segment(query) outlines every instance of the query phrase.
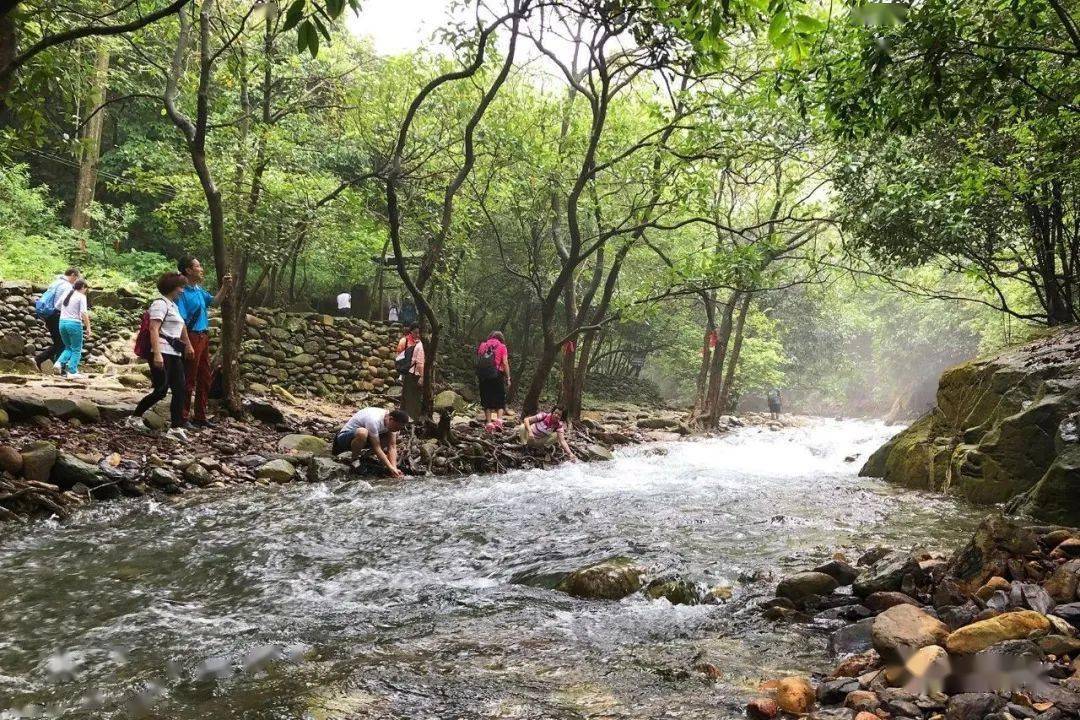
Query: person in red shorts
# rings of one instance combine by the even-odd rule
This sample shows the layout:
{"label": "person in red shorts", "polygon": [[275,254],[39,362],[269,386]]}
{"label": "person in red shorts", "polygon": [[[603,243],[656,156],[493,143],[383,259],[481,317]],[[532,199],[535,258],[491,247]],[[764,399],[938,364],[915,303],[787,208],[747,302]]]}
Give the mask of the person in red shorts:
{"label": "person in red shorts", "polygon": [[[187,327],[193,352],[192,357],[186,359],[185,375],[186,385],[186,397],[184,405],[184,419],[197,427],[209,427],[213,424],[207,419],[206,412],[211,380],[211,373],[209,349],[209,307],[220,304],[231,292],[232,278],[227,273],[221,280],[220,287],[216,295],[212,295],[200,285],[204,279],[204,269],[197,258],[187,256],[178,261],[178,270],[187,280],[187,286],[175,302]],[[194,403],[194,418],[191,417]]]}

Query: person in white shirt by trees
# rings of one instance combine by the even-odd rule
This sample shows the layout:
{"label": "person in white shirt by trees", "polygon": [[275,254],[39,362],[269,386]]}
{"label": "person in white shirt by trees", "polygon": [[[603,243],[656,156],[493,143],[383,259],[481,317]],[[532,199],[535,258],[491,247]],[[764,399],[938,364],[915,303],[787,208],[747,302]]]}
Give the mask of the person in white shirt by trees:
{"label": "person in white shirt by trees", "polygon": [[343,292],[338,294],[336,298],[337,306],[337,312],[339,316],[347,316],[351,314],[351,294],[348,292]]}
{"label": "person in white shirt by trees", "polygon": [[136,420],[171,392],[170,411],[171,427],[167,435],[173,439],[186,441],[184,411],[186,396],[184,358],[195,356],[182,315],[175,302],[187,284],[185,276],[177,272],[167,272],[160,277],[157,284],[161,297],[152,302],[149,309],[150,366],[153,389],[137,405],[134,413]]}
{"label": "person in white shirt by trees", "polygon": [[89,339],[91,335],[91,327],[86,294],[89,284],[83,279],[78,279],[72,285],[71,289],[58,298],[56,307],[59,312],[59,331],[64,344],[64,349],[57,361],[57,367],[61,375],[71,378],[79,377],[78,369],[83,350],[84,339]]}
{"label": "person in white shirt by trees", "polygon": [[403,477],[403,473],[397,466],[397,433],[407,426],[410,421],[409,415],[401,409],[387,410],[376,407],[366,407],[354,414],[334,437],[333,450],[335,455],[351,451],[354,457],[370,448],[392,477],[399,478]]}

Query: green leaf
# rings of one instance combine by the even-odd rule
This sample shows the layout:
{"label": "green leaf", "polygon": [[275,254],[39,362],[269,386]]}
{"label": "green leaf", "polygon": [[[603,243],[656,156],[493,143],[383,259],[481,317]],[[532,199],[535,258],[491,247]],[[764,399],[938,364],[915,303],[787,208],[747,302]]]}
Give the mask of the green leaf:
{"label": "green leaf", "polygon": [[768,29],[767,38],[774,45],[781,46],[787,43],[789,26],[789,16],[785,13],[779,11],[773,18]]}
{"label": "green leaf", "polygon": [[288,9],[286,13],[285,23],[282,27],[282,31],[286,32],[297,26],[303,16],[306,4],[306,0],[295,0]]}
{"label": "green leaf", "polygon": [[820,20],[812,16],[804,14],[800,14],[796,16],[796,28],[797,32],[805,34],[815,34],[822,31],[826,25]]}
{"label": "green leaf", "polygon": [[[314,23],[318,30],[327,41],[328,43],[330,40],[330,36],[329,32],[326,27],[322,22],[317,16],[313,16],[312,19]],[[313,55],[315,54],[313,51]]]}
{"label": "green leaf", "polygon": [[337,19],[342,13],[346,5],[346,0],[326,0],[325,5],[327,13],[330,18]]}

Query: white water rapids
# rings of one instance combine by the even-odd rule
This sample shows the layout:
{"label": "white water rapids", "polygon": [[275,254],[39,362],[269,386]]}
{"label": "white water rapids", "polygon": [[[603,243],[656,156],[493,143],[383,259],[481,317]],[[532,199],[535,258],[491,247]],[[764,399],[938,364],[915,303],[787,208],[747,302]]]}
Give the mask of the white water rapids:
{"label": "white water rapids", "polygon": [[[358,484],[309,485],[185,497],[175,503],[141,501],[99,506],[66,523],[0,529],[0,717],[116,718],[142,714],[165,718],[684,718],[736,716],[756,681],[779,670],[808,671],[825,667],[824,636],[803,626],[767,624],[753,607],[784,573],[802,570],[844,549],[853,556],[869,545],[952,547],[969,531],[978,513],[948,499],[904,491],[856,475],[863,459],[895,430],[872,422],[823,420],[779,432],[750,428],[713,440],[640,447],[620,452],[614,461],[495,476],[411,480],[364,490]],[[580,601],[549,589],[557,574],[615,555],[627,555],[657,571],[733,588],[734,598],[725,605],[686,607],[634,596],[620,602]],[[723,670],[715,683],[694,669],[703,658]]]}

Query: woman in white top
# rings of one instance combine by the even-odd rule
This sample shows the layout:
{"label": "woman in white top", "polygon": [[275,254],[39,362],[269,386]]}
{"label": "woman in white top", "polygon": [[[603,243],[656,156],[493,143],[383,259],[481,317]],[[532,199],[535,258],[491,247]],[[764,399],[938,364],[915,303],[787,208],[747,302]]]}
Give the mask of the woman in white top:
{"label": "woman in white top", "polygon": [[56,367],[62,376],[73,378],[79,377],[78,368],[82,355],[84,339],[92,336],[86,294],[89,286],[85,280],[79,279],[74,282],[70,290],[58,297],[56,306],[60,313],[59,329],[64,349],[57,361]]}
{"label": "woman in white top", "polygon": [[175,302],[187,284],[185,276],[175,272],[167,272],[159,278],[157,285],[161,297],[153,301],[149,308],[149,334],[151,350],[150,367],[153,390],[136,405],[135,415],[138,419],[171,391],[172,395],[170,403],[171,428],[168,435],[175,439],[187,441],[183,431],[186,425],[183,416],[183,412],[186,395],[185,384],[184,357],[193,357],[193,350],[184,321]]}

